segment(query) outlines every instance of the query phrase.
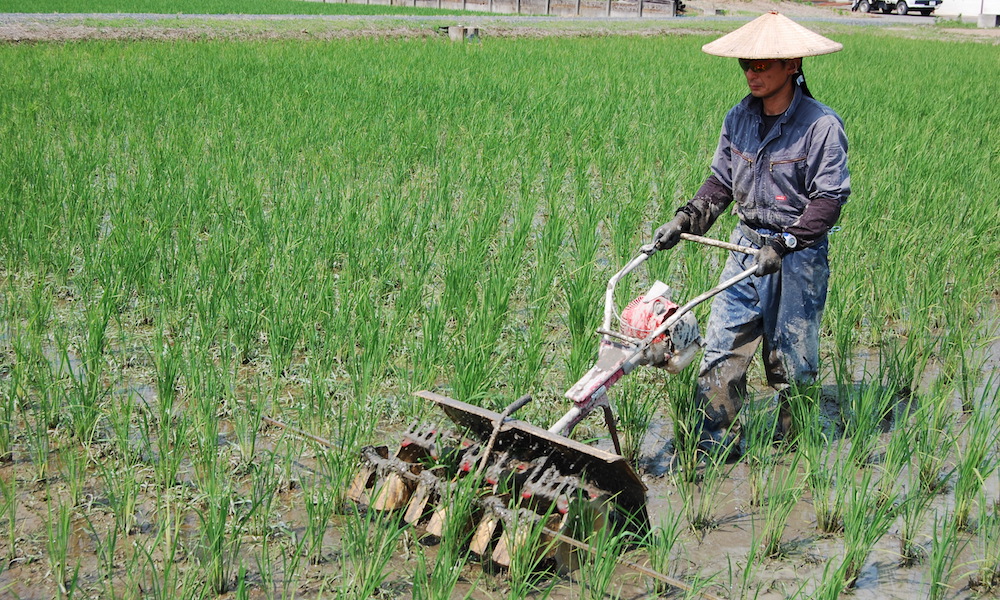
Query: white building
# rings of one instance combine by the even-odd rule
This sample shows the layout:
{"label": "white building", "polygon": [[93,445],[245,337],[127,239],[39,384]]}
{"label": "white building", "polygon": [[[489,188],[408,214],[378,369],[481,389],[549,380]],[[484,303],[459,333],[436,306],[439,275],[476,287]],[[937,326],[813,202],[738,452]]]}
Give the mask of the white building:
{"label": "white building", "polygon": [[1000,14],[1000,0],[943,0],[941,6],[937,8],[934,14],[938,16],[947,17],[956,17],[960,15],[966,18],[970,18],[974,20],[979,14]]}

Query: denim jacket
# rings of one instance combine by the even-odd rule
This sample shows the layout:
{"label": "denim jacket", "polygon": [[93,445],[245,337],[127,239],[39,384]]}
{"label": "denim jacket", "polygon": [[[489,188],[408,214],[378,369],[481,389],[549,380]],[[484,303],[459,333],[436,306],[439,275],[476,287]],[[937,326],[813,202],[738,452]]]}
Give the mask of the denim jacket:
{"label": "denim jacket", "polygon": [[793,225],[813,199],[823,197],[845,204],[850,193],[850,177],[847,164],[848,144],[842,120],[831,108],[806,96],[797,85],[792,102],[762,141],[759,136],[762,108],[761,101],[749,95],[731,109],[725,118],[718,147],[711,166],[713,173],[721,183],[732,191],[734,210],[741,220],[752,227],[781,231]]}

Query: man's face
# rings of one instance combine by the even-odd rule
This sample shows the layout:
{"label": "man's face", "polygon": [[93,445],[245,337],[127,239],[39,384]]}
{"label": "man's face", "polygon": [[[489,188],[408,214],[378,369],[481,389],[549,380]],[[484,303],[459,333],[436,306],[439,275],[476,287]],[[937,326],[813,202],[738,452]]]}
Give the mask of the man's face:
{"label": "man's face", "polygon": [[754,97],[764,99],[772,96],[791,84],[793,75],[798,71],[797,60],[780,60],[776,59],[756,60],[739,59],[740,67],[745,74],[750,92]]}

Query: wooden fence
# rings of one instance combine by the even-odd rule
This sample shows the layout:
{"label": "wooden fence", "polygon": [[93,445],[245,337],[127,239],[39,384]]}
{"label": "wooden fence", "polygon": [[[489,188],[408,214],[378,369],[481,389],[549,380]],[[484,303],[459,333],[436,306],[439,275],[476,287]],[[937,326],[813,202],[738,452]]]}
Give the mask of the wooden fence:
{"label": "wooden fence", "polygon": [[549,16],[567,16],[637,18],[659,18],[676,16],[677,0],[671,0],[324,0],[324,2],[339,2],[361,4],[374,4],[459,10],[488,13]]}

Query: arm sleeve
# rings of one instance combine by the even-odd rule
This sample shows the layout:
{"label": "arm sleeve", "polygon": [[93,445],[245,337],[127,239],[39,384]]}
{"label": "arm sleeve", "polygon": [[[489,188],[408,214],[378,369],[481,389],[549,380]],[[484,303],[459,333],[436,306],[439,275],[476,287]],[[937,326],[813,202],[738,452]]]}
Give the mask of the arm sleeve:
{"label": "arm sleeve", "polygon": [[808,247],[822,239],[835,224],[840,216],[842,207],[847,201],[851,191],[847,157],[848,144],[843,124],[838,117],[831,115],[817,121],[813,134],[813,139],[810,145],[806,185],[810,201],[800,217],[784,230],[796,237],[799,242],[798,248]]}
{"label": "arm sleeve", "polygon": [[677,214],[687,214],[689,221],[689,232],[694,234],[701,235],[708,231],[717,219],[731,203],[733,199],[732,191],[721,183],[717,177],[713,174],[704,182],[695,195],[688,203],[678,209]]}

